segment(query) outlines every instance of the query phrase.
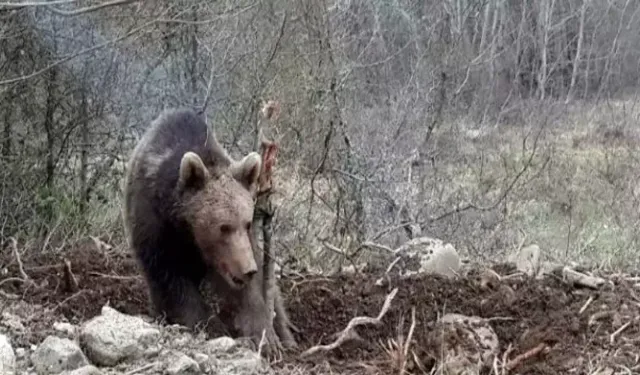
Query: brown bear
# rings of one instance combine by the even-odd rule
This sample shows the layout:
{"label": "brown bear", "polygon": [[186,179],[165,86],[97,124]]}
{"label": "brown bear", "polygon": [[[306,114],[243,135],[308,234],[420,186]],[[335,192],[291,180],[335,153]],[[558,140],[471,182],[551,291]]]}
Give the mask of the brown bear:
{"label": "brown bear", "polygon": [[192,329],[208,322],[211,313],[198,288],[203,280],[211,281],[214,289],[226,299],[227,306],[232,306],[231,328],[240,335],[260,339],[264,330],[267,345],[280,345],[261,291],[262,271],[254,253],[255,245],[251,227],[257,183],[261,168],[261,156],[253,151],[239,161],[233,160],[222,147],[201,116],[189,109],[178,109],[164,112],[152,123],[131,154],[124,186],[124,220],[127,237],[141,267],[150,291],[150,298],[156,314],[163,315],[169,323],[184,325]]}

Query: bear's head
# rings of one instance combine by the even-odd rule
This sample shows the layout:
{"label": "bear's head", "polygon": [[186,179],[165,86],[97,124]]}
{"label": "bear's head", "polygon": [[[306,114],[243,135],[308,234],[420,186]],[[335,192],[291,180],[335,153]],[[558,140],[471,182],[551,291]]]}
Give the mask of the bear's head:
{"label": "bear's head", "polygon": [[253,198],[261,168],[261,156],[253,151],[239,161],[232,161],[228,167],[207,168],[200,157],[192,152],[186,152],[182,158],[180,166],[178,185],[181,215],[188,224],[196,244],[206,264],[210,267],[214,267],[232,289],[239,289],[245,286],[257,271],[257,266],[252,247],[251,230],[254,207]]}

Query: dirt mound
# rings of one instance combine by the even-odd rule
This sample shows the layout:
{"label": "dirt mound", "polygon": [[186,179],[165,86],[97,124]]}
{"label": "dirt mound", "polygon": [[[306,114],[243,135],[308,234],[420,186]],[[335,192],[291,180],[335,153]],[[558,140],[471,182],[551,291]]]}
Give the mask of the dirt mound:
{"label": "dirt mound", "polygon": [[[433,341],[433,322],[444,313],[457,313],[487,318],[500,339],[501,353],[508,351],[510,359],[542,343],[547,344],[551,349],[542,356],[523,363],[518,369],[520,374],[587,373],[585,369],[595,360],[600,364],[636,366],[634,343],[640,336],[640,303],[630,282],[621,278],[612,279],[612,284],[598,291],[577,289],[552,276],[541,281],[509,276],[496,285],[482,283],[479,272],[464,278],[453,280],[435,276],[421,276],[408,279],[390,279],[376,286],[379,275],[366,274],[329,277],[307,276],[283,279],[281,284],[293,323],[302,331],[296,335],[303,350],[313,345],[329,343],[335,339],[332,335],[344,329],[350,320],[357,316],[377,316],[388,293],[397,286],[398,292],[381,326],[358,327],[357,332],[363,340],[343,345],[328,355],[334,366],[350,367],[359,363],[373,364],[379,369],[385,369],[389,357],[382,347],[398,336],[398,326],[402,322],[405,336],[410,323],[411,307],[415,308],[417,324],[412,347],[415,353],[414,360],[428,369],[435,363],[439,351]],[[4,292],[18,295],[28,302],[52,307],[76,324],[98,314],[105,302],[127,314],[144,314],[148,312],[147,291],[134,260],[128,255],[106,255],[88,244],[65,253],[78,284],[77,289],[65,279],[63,257],[43,254],[23,261],[24,270],[35,282],[36,287],[17,281],[4,282],[1,287]],[[8,268],[9,277],[19,277],[19,268],[10,253],[0,263]],[[502,275],[512,272],[508,266],[503,265],[493,268]],[[298,361],[295,356],[291,356],[280,364]],[[624,331],[611,337],[613,333],[625,325]]]}

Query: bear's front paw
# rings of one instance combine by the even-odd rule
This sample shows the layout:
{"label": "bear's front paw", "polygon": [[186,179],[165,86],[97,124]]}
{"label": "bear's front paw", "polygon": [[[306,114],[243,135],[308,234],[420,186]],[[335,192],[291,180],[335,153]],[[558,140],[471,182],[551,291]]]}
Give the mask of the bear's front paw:
{"label": "bear's front paw", "polygon": [[282,352],[283,348],[279,338],[272,324],[267,319],[250,314],[239,314],[238,318],[235,323],[237,329],[242,337],[250,337],[258,345],[262,345],[261,352],[269,357],[275,356]]}

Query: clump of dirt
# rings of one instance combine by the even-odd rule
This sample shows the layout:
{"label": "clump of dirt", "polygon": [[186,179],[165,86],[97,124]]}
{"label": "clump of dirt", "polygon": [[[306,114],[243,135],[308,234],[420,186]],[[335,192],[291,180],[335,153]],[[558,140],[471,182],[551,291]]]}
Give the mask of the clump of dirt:
{"label": "clump of dirt", "polygon": [[[551,349],[542,356],[523,363],[518,369],[519,374],[555,374],[573,371],[580,374],[589,364],[589,358],[608,352],[611,361],[630,366],[635,364],[632,338],[640,338],[640,325],[635,317],[640,316],[640,304],[631,284],[622,279],[613,279],[613,284],[596,291],[579,289],[553,277],[537,280],[521,277],[509,277],[490,285],[480,282],[479,272],[475,271],[464,277],[452,279],[430,275],[423,275],[405,279],[391,278],[377,286],[378,274],[358,274],[327,277],[313,276],[288,277],[280,281],[292,322],[301,330],[296,334],[302,350],[318,344],[330,343],[335,339],[332,335],[344,329],[351,319],[357,316],[377,316],[388,293],[397,286],[398,292],[382,324],[377,326],[358,327],[356,331],[363,340],[346,344],[327,354],[334,363],[373,363],[383,369],[388,356],[382,347],[391,339],[397,339],[401,321],[405,337],[410,323],[411,309],[415,307],[417,323],[412,347],[420,364],[429,369],[435,362],[439,351],[432,339],[433,322],[446,312],[486,317],[499,337],[501,354],[510,349],[509,359],[543,343]],[[27,302],[52,307],[72,322],[78,323],[97,315],[105,303],[127,314],[145,314],[149,311],[147,291],[136,264],[130,255],[107,255],[88,244],[66,252],[65,256],[71,263],[79,287],[76,291],[65,285],[61,256],[43,255],[23,260],[25,271],[35,282],[36,288],[18,281],[4,283],[1,288],[7,293],[19,295]],[[0,264],[8,264],[9,277],[19,277],[17,265],[9,259],[0,259]],[[508,265],[499,265],[492,268],[503,275],[514,270]],[[297,356],[291,354],[283,363],[298,362]],[[611,339],[613,333],[627,323],[625,330]]]}

